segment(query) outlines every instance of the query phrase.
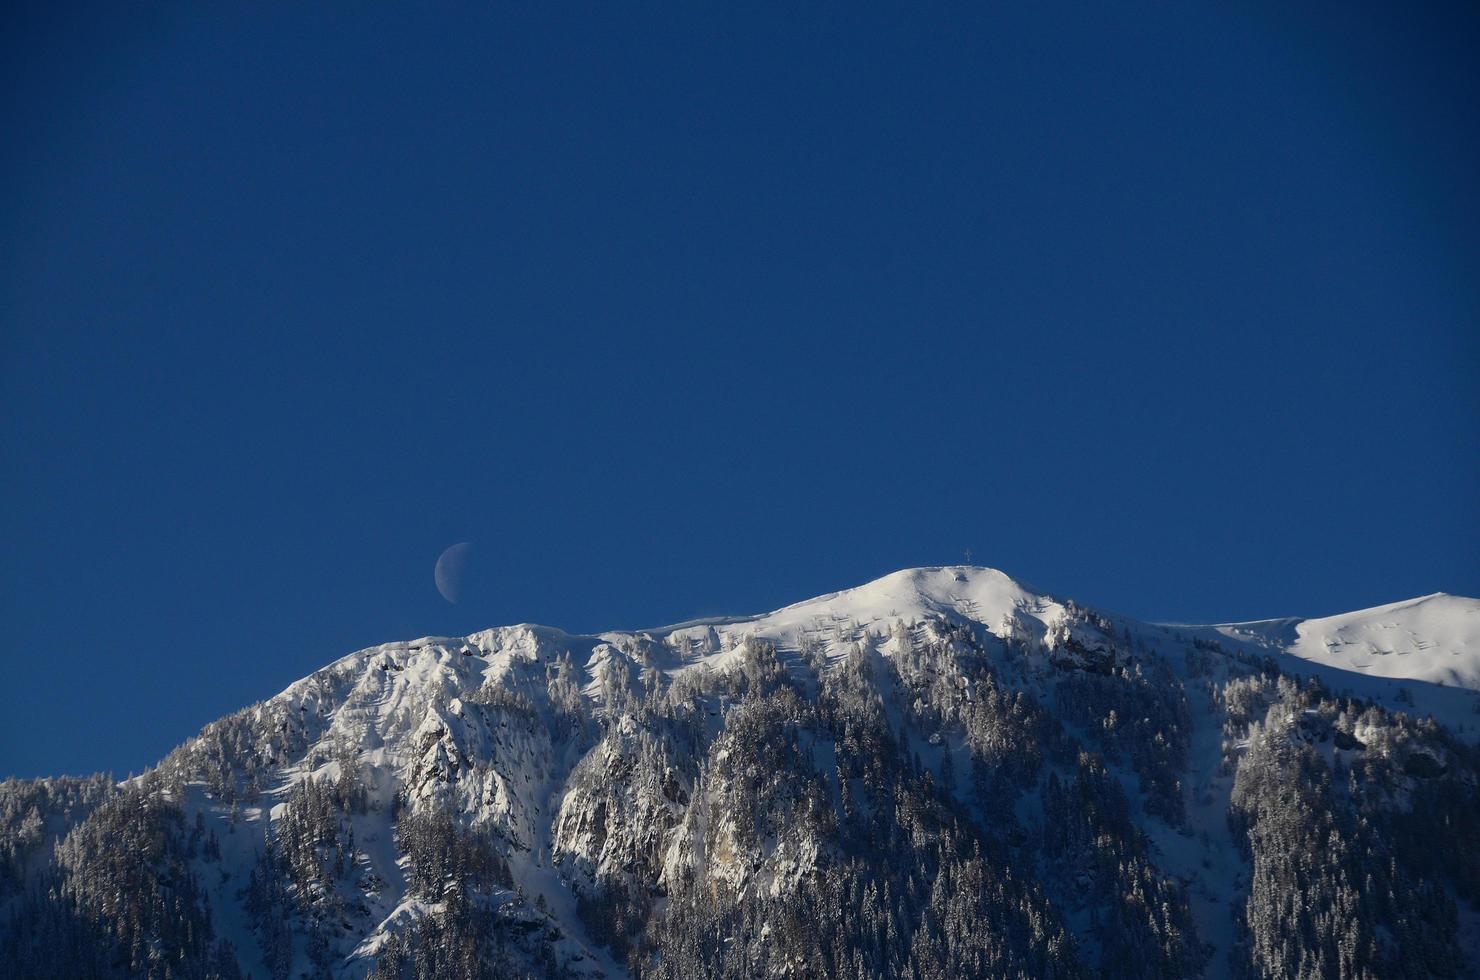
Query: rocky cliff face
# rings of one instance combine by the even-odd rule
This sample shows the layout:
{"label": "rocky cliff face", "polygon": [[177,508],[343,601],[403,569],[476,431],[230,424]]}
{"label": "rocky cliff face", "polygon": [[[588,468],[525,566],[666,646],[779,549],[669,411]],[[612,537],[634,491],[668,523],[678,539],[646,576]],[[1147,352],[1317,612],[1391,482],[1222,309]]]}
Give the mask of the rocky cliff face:
{"label": "rocky cliff face", "polygon": [[[268,700],[212,724],[135,782],[8,781],[0,794],[2,951],[23,975],[336,977],[457,975],[860,976],[1450,976],[1467,967],[1480,883],[1474,691],[1425,679],[1472,657],[1478,602],[1453,598],[1374,611],[1383,636],[1410,637],[1407,676],[1373,676],[1317,656],[1316,637],[1376,636],[1362,619],[1179,628],[1139,623],[1035,592],[988,568],[914,569],[764,615],[586,637],[526,624],[351,653]],[[118,854],[98,849],[110,836],[132,842]]]}

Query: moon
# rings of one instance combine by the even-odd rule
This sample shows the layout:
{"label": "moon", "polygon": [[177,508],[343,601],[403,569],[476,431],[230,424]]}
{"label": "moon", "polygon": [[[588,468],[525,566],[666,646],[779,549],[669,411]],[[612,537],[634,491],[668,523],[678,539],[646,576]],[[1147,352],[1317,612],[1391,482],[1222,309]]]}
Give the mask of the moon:
{"label": "moon", "polygon": [[444,599],[453,604],[457,604],[461,593],[465,568],[473,548],[471,542],[460,542],[450,546],[441,554],[436,563],[434,571],[434,578],[437,589]]}

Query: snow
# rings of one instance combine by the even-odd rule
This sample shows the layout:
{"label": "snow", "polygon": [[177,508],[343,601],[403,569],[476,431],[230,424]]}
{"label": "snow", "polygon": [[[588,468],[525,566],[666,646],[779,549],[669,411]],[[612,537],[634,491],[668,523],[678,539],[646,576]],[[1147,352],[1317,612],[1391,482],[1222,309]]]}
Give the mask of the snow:
{"label": "snow", "polygon": [[1065,604],[1031,590],[996,569],[967,566],[946,566],[902,570],[854,588],[824,595],[754,617],[716,618],[642,631],[647,635],[703,649],[715,643],[727,648],[695,660],[712,669],[722,669],[736,658],[738,642],[748,637],[770,640],[783,648],[795,649],[806,634],[825,642],[850,638],[864,628],[886,635],[897,620],[909,625],[931,616],[980,624],[999,636],[1008,632],[1041,639],[1049,630],[1063,621],[1068,610]]}
{"label": "snow", "polygon": [[1314,619],[1287,619],[1219,625],[1213,628],[1230,639],[1277,646],[1285,654],[1324,665],[1380,677],[1480,689],[1480,601],[1436,592],[1436,594],[1329,617]]}

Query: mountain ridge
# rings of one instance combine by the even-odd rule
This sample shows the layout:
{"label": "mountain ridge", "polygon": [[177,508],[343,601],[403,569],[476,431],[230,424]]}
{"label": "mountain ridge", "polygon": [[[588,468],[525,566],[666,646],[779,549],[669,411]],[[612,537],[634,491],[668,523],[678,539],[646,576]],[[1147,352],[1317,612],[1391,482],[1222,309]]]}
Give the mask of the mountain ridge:
{"label": "mountain ridge", "polygon": [[[1321,937],[1311,955],[1345,957],[1381,975],[1396,968],[1400,946],[1422,944],[1435,977],[1480,952],[1480,845],[1455,830],[1480,813],[1475,689],[1350,669],[1310,645],[1334,637],[1353,645],[1409,637],[1401,665],[1474,658],[1473,599],[1429,596],[1331,617],[1204,625],[1150,624],[1029,588],[994,568],[938,566],[908,569],[763,613],[585,635],[530,623],[383,644],[351,653],[201,730],[142,777],[120,784],[9,780],[1,785],[0,952],[30,963],[18,936],[83,934],[111,956],[152,977],[148,949],[168,949],[199,978],[481,976],[736,976],[843,975],[861,961],[868,976],[1293,975],[1304,954],[1270,906],[1294,890],[1316,915],[1298,935]],[[117,880],[153,882],[163,911],[179,882],[191,883],[186,912],[107,912],[140,901],[115,889]],[[1335,864],[1291,863],[1290,840],[1329,841],[1348,840]],[[112,839],[163,842],[170,874],[107,848]],[[1448,834],[1455,867],[1429,869],[1418,839]],[[180,915],[215,946],[190,945],[166,924]],[[872,928],[908,930],[908,942],[876,944]],[[860,917],[825,911],[839,902],[868,905]],[[832,938],[804,951],[808,928]],[[873,853],[895,854],[898,867],[877,867]],[[1367,868],[1370,852],[1402,862]]]}
{"label": "mountain ridge", "polygon": [[[1353,679],[1376,676],[1386,680],[1449,684],[1480,691],[1480,599],[1439,592],[1319,617],[1295,616],[1207,623],[1142,620],[1037,589],[994,567],[967,565],[907,567],[847,588],[825,593],[764,612],[702,617],[641,629],[606,629],[591,633],[571,632],[557,626],[527,622],[485,628],[464,636],[426,636],[402,642],[412,648],[422,644],[468,641],[503,630],[520,629],[549,632],[567,640],[591,641],[592,645],[619,637],[662,638],[708,628],[730,630],[749,627],[759,636],[794,641],[796,633],[795,615],[811,609],[813,615],[863,612],[871,623],[905,614],[954,613],[991,629],[1020,608],[1037,604],[1048,614],[1072,607],[1093,609],[1112,620],[1139,628],[1172,630],[1211,636],[1261,654],[1271,653],[1308,662],[1311,666],[1353,672]],[[1435,600],[1452,604],[1454,616],[1465,618],[1469,628],[1428,643],[1464,664],[1440,664],[1429,669],[1430,657],[1388,665],[1386,670],[1368,676],[1342,660],[1319,655],[1311,642],[1302,642],[1302,630],[1338,629],[1370,618],[1418,609]],[[873,601],[879,608],[870,613],[851,600]],[[978,610],[970,617],[958,605],[976,601]],[[983,597],[996,600],[990,611],[980,608]],[[921,601],[912,606],[900,602],[911,597]],[[1286,631],[1289,637],[1276,636],[1275,629]]]}

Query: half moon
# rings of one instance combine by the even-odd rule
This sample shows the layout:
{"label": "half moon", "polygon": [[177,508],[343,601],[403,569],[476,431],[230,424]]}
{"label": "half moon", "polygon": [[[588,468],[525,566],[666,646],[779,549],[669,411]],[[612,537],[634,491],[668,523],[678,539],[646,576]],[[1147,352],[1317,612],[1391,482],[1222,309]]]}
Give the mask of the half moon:
{"label": "half moon", "polygon": [[434,571],[434,581],[439,592],[449,603],[456,604],[460,598],[464,571],[473,548],[471,542],[461,542],[448,547],[437,560]]}

